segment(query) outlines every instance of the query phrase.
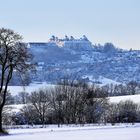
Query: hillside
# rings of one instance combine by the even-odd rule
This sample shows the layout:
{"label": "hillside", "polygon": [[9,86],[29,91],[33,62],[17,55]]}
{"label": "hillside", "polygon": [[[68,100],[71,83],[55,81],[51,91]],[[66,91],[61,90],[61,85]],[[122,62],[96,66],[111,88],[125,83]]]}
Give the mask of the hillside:
{"label": "hillside", "polygon": [[110,83],[114,82],[121,83],[127,83],[130,81],[135,81],[140,82],[140,50],[124,50],[116,48],[112,43],[106,43],[103,45],[93,45],[85,36],[79,39],[75,39],[72,37],[63,39],[59,39],[53,36],[47,43],[43,42],[41,43],[37,42],[27,43],[29,50],[34,56],[34,62],[37,62],[37,73],[32,75],[33,81],[46,82],[51,83],[55,83],[64,78],[64,77],[82,80],[95,83],[102,84],[110,82]]}

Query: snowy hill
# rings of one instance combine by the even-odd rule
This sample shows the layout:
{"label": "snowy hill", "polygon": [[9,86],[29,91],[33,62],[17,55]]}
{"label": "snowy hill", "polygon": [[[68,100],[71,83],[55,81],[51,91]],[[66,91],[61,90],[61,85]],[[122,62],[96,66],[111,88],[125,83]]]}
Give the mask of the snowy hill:
{"label": "snowy hill", "polygon": [[61,79],[65,77],[76,79],[83,80],[90,82],[101,84],[110,83],[126,83],[133,80],[134,81],[140,82],[140,51],[132,50],[129,51],[116,48],[112,43],[106,43],[103,45],[94,45],[90,42],[86,36],[76,40],[73,36],[69,37],[67,35],[64,39],[60,39],[57,37],[53,36],[48,42],[31,42],[27,43],[29,50],[34,56],[34,62],[37,62],[37,73],[31,76],[33,81],[45,82],[50,83],[57,83]]}

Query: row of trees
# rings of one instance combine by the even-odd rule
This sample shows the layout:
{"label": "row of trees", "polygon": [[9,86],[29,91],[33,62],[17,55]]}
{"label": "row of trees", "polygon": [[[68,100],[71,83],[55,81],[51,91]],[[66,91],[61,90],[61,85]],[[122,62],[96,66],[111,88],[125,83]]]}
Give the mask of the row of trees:
{"label": "row of trees", "polygon": [[106,93],[101,90],[100,89],[95,87],[94,85],[90,86],[84,83],[63,81],[64,82],[60,84],[52,89],[48,90],[48,89],[36,91],[27,96],[26,100],[28,100],[28,102],[25,106],[20,112],[20,118],[25,118],[21,120],[23,124],[39,124],[54,123],[61,124],[66,123],[64,124],[79,123],[92,123],[97,122],[101,115],[105,110],[105,107],[106,109],[108,104],[108,100],[106,97]]}
{"label": "row of trees", "polygon": [[[58,124],[59,127],[61,123],[62,124],[74,124],[95,123],[113,123],[111,124],[122,122],[129,122],[133,123],[137,121],[140,121],[140,113],[139,106],[131,101],[129,101],[121,102],[117,104],[113,104],[109,103],[106,93],[103,89],[98,88],[93,85],[88,85],[84,83],[74,82],[63,81],[63,83],[49,90],[47,89],[36,91],[27,96],[26,100],[28,100],[28,103],[23,107],[21,111],[15,114],[12,114],[8,123],[11,122],[15,124],[43,124],[41,125],[48,124]],[[7,122],[8,120],[4,121]]]}
{"label": "row of trees", "polygon": [[140,108],[139,104],[137,104],[130,100],[125,100],[127,101],[120,101],[119,103],[115,104],[110,104],[108,110],[107,108],[106,112],[108,115],[107,114],[107,119],[106,121],[113,124],[118,123],[131,123],[140,122]]}
{"label": "row of trees", "polygon": [[[140,84],[138,82],[132,81],[127,84],[123,85],[122,84],[116,85],[112,84],[103,86],[102,87],[98,87],[95,84],[94,89],[95,87],[96,86],[96,91],[98,88],[98,91],[103,92],[104,92],[105,95],[109,97],[112,96],[116,96],[131,95],[140,94]],[[30,102],[28,97],[29,95],[29,93],[25,92],[21,92],[17,94],[18,95],[13,96],[9,93],[7,93],[7,99],[6,103],[7,105],[16,104],[25,104]],[[93,88],[93,85],[92,86]]]}
{"label": "row of trees", "polygon": [[119,84],[117,85],[111,84],[103,86],[102,89],[106,91],[104,92],[107,92],[108,96],[116,96],[131,95],[140,94],[140,83],[139,83],[135,81],[130,81],[129,83],[125,84]]}

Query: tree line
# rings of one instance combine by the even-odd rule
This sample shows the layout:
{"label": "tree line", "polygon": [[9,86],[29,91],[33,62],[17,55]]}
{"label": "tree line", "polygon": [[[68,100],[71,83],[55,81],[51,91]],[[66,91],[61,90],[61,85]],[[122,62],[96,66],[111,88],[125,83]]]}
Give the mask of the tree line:
{"label": "tree line", "polygon": [[125,84],[109,84],[102,87],[101,88],[107,92],[108,96],[120,96],[129,95],[133,95],[140,94],[140,83],[136,81],[131,81]]}
{"label": "tree line", "polygon": [[97,123],[113,123],[111,124],[127,122],[131,123],[138,122],[140,121],[140,112],[139,105],[136,104],[131,101],[126,101],[115,104],[110,103],[108,99],[108,95],[106,91],[101,88],[97,87],[94,85],[89,85],[85,83],[79,82],[78,81],[72,82],[67,80],[63,80],[61,83],[53,88],[49,89],[42,89],[38,91],[35,91],[30,94],[25,94],[24,102],[26,102],[26,104],[20,111],[16,113],[10,114],[4,113],[6,114],[2,116],[10,115],[12,116],[7,117],[3,117],[8,119],[9,120],[3,119],[5,124],[14,124],[18,125],[27,124],[43,124],[41,125],[50,124],[58,124],[59,127],[62,124],[74,124]]}
{"label": "tree line", "polygon": [[[108,84],[103,86],[99,86],[92,84],[92,87],[96,87],[96,91],[97,90],[104,93],[107,96],[105,97],[118,96],[133,95],[140,94],[140,83],[135,81],[130,81],[129,83],[125,84]],[[29,93],[25,91],[22,92],[17,93],[19,94],[13,96],[10,92],[9,93],[8,91],[6,97],[7,95],[6,105],[19,104],[25,104],[29,102],[29,97],[28,99]],[[79,82],[79,83],[83,83],[87,84],[86,82],[80,81]],[[63,80],[65,79],[66,81],[65,77]],[[72,79],[71,81],[73,81]],[[68,81],[68,78],[67,79]],[[58,84],[59,86],[59,83]]]}

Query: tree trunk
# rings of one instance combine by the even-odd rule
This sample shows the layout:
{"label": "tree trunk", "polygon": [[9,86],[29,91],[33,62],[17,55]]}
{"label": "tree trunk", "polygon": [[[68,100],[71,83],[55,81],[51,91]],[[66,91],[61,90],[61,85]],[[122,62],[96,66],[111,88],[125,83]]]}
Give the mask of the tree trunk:
{"label": "tree trunk", "polygon": [[2,113],[3,107],[0,107],[0,133],[4,133],[2,125]]}

